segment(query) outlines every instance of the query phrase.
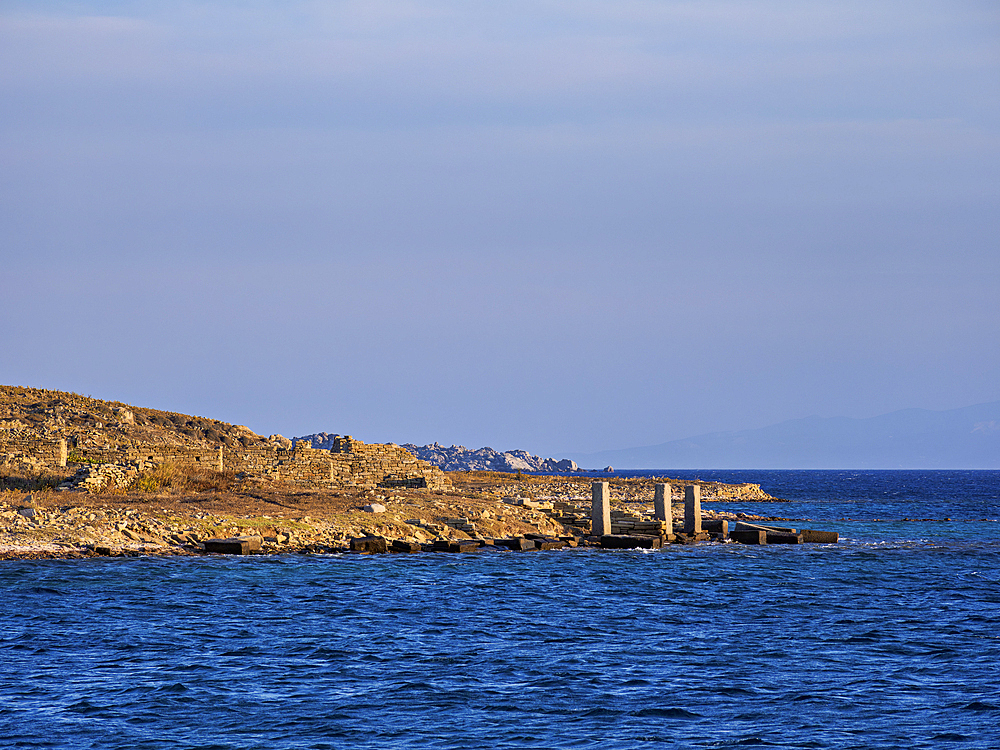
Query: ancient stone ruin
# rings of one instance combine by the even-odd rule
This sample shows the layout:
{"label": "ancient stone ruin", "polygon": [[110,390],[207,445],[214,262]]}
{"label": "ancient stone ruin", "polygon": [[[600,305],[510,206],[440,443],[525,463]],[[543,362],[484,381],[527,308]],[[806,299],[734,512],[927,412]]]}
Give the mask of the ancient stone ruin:
{"label": "ancient stone ruin", "polygon": [[315,449],[302,440],[291,448],[276,444],[201,447],[127,442],[120,444],[93,445],[64,438],[46,438],[24,432],[0,431],[0,463],[38,470],[82,464],[80,470],[61,488],[98,490],[110,485],[125,487],[146,470],[165,463],[241,473],[251,477],[266,477],[310,488],[354,488],[397,487],[443,489],[451,485],[446,473],[394,444],[366,444],[349,436],[339,436],[330,449]]}

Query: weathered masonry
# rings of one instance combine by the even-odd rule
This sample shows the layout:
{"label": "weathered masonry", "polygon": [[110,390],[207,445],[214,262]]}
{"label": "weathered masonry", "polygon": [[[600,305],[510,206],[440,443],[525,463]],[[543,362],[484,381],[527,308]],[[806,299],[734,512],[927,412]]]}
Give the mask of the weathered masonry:
{"label": "weathered masonry", "polygon": [[450,485],[450,481],[441,469],[417,458],[404,449],[394,444],[366,444],[347,436],[337,438],[330,450],[316,449],[301,441],[289,449],[267,447],[241,451],[227,451],[223,458],[223,468],[255,475],[267,476],[305,486],[346,486],[363,488],[386,487],[400,487],[442,489]]}
{"label": "weathered masonry", "polygon": [[0,464],[20,464],[35,468],[61,468],[73,463],[137,467],[167,463],[218,470],[230,470],[253,476],[268,477],[306,487],[348,487],[366,489],[378,487],[400,487],[442,489],[450,486],[450,480],[439,468],[416,458],[403,448],[392,444],[366,444],[347,436],[338,438],[331,450],[314,449],[303,441],[288,449],[270,445],[242,450],[219,447],[189,447],[142,443],[98,446],[68,444],[66,439],[48,439],[21,433],[0,433]]}

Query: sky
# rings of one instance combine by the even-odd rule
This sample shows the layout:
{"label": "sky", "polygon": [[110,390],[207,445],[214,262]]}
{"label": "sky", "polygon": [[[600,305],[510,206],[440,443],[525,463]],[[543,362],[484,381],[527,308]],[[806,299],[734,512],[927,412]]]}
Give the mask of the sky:
{"label": "sky", "polygon": [[992,0],[509,0],[150,2],[2,0],[0,21],[0,382],[68,391],[247,425],[261,434],[341,433],[370,442],[463,444],[554,455],[647,445],[714,431],[749,429],[810,415],[868,417],[904,408],[949,409],[1000,399],[1000,7]]}

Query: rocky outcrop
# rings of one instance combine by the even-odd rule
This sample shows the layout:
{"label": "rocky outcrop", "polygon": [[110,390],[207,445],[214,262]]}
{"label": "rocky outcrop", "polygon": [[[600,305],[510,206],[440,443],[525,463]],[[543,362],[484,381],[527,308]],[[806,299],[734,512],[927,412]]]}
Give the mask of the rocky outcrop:
{"label": "rocky outcrop", "polygon": [[445,447],[436,443],[425,446],[419,446],[404,443],[403,447],[417,457],[449,471],[488,471],[511,472],[521,471],[536,472],[563,472],[576,471],[580,468],[571,460],[558,460],[551,458],[542,458],[522,450],[499,452],[487,446],[474,451],[462,446]]}
{"label": "rocky outcrop", "polygon": [[[404,444],[400,447],[408,451],[415,457],[447,471],[552,472],[570,472],[579,470],[577,464],[570,459],[560,460],[549,458],[542,458],[522,450],[500,452],[488,447],[472,450],[462,446],[453,445],[449,447],[434,443],[429,445],[419,446],[412,444]],[[330,450],[334,448],[338,435],[323,432],[295,438],[295,442],[307,442],[314,448]]]}

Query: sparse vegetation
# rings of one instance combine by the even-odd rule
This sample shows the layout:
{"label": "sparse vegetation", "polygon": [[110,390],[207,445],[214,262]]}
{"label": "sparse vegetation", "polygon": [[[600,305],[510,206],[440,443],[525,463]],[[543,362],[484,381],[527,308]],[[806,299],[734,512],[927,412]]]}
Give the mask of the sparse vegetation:
{"label": "sparse vegetation", "polygon": [[166,462],[140,475],[128,489],[128,493],[161,493],[168,490],[171,494],[205,493],[212,492],[231,492],[238,483],[237,475],[231,471],[222,472],[209,469],[184,466],[171,462]]}
{"label": "sparse vegetation", "polygon": [[6,466],[0,474],[0,491],[36,492],[51,492],[65,479],[68,474],[57,474],[50,471],[42,471],[31,469]]}

